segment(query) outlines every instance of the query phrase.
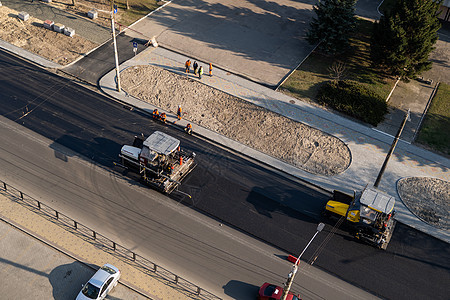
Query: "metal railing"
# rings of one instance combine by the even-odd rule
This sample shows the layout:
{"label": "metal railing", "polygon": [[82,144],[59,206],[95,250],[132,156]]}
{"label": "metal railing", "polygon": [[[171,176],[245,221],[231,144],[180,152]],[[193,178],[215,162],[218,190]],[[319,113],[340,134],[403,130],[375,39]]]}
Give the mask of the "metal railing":
{"label": "metal railing", "polygon": [[1,185],[0,189],[15,198],[15,200],[20,201],[32,208],[36,209],[42,214],[58,222],[67,230],[75,234],[99,248],[108,253],[114,255],[129,264],[134,266],[147,275],[155,275],[173,285],[173,287],[186,294],[186,296],[196,299],[214,300],[221,298],[191,282],[179,276],[150,260],[136,253],[117,243],[96,231],[76,221],[64,214],[37,200],[17,189],[0,180]]}

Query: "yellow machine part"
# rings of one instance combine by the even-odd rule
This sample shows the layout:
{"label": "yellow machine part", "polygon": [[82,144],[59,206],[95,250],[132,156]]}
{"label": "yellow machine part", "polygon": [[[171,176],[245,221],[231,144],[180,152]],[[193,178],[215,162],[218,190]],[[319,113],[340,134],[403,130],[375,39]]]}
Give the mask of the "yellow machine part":
{"label": "yellow machine part", "polygon": [[327,202],[326,206],[326,210],[333,213],[343,216],[346,216],[349,205],[341,202],[331,200]]}
{"label": "yellow machine part", "polygon": [[348,211],[347,220],[353,222],[358,223],[360,219],[360,211],[358,210],[350,210]]}
{"label": "yellow machine part", "polygon": [[341,202],[331,200],[327,202],[326,209],[328,211],[341,216],[347,217],[347,220],[355,223],[359,222],[360,218],[360,211],[358,210],[349,210],[349,205]]}

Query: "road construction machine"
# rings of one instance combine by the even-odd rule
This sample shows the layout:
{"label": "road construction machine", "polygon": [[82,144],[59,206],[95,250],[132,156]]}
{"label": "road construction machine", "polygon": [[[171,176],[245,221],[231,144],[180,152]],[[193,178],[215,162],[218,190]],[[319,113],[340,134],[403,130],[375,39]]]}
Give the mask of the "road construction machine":
{"label": "road construction machine", "polygon": [[169,194],[176,189],[183,179],[196,167],[195,158],[195,153],[186,151],[181,149],[179,140],[160,131],[156,131],[145,139],[143,134],[136,136],[132,145],[124,145],[121,149],[119,156],[121,159],[121,166],[131,170],[139,174],[141,179],[147,184],[159,191]]}
{"label": "road construction machine", "polygon": [[354,195],[349,195],[340,191],[335,190],[333,193],[333,198],[327,202],[325,209],[325,214],[329,216],[338,216],[340,220],[345,220],[351,227],[355,238],[363,241],[385,250],[389,244],[396,222],[393,217],[395,213],[394,206],[395,202],[395,198],[379,190],[375,187],[366,187],[363,191],[358,193],[354,192]]}

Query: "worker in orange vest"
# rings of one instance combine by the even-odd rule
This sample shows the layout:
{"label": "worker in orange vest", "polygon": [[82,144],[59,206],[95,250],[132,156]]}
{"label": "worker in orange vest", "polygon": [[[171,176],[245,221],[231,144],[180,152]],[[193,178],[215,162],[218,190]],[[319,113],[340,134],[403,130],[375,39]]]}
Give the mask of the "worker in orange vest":
{"label": "worker in orange vest", "polygon": [[190,73],[190,65],[191,63],[189,59],[188,59],[185,64],[185,71],[186,73]]}
{"label": "worker in orange vest", "polygon": [[162,112],[164,113],[161,113],[160,118],[161,122],[166,123],[166,113]]}
{"label": "worker in orange vest", "polygon": [[186,133],[191,134],[192,134],[192,125],[189,123],[187,124],[185,129]]}
{"label": "worker in orange vest", "polygon": [[180,105],[178,105],[177,116],[179,121],[180,119],[181,121],[182,113],[182,109]]}
{"label": "worker in orange vest", "polygon": [[209,75],[212,76],[212,63],[209,63]]}
{"label": "worker in orange vest", "polygon": [[159,114],[158,109],[154,109],[153,112],[153,119],[157,120],[158,118],[159,120]]}

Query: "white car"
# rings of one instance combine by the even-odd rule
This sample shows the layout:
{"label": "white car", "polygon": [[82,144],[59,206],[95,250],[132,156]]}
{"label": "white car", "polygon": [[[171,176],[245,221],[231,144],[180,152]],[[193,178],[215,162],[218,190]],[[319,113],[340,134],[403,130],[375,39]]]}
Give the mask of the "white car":
{"label": "white car", "polygon": [[109,264],[105,264],[105,265],[101,267],[85,285],[84,284],[82,288],[75,300],[88,300],[92,299],[99,300],[104,299],[107,295],[117,284],[119,280],[121,274],[119,269]]}

